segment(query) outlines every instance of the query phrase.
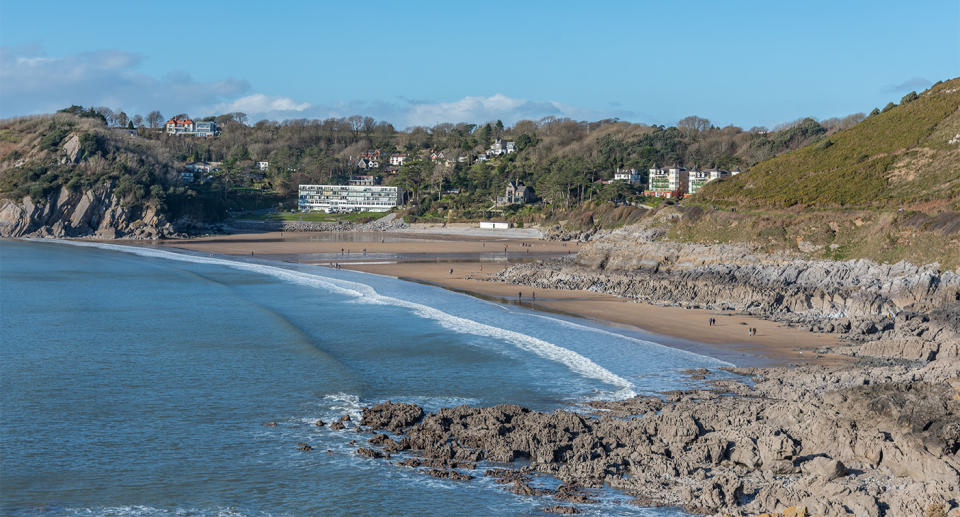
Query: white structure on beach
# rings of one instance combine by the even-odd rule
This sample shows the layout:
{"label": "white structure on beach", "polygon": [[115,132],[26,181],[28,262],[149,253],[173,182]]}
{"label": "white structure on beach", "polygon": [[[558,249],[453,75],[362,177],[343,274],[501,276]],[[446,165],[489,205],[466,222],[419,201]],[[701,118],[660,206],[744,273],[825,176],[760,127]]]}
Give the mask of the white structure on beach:
{"label": "white structure on beach", "polygon": [[299,185],[299,195],[298,206],[300,211],[349,212],[357,211],[378,212],[386,212],[398,205],[398,187],[359,185]]}
{"label": "white structure on beach", "polygon": [[507,229],[511,228],[511,222],[487,221],[483,221],[479,223],[479,228],[484,229]]}

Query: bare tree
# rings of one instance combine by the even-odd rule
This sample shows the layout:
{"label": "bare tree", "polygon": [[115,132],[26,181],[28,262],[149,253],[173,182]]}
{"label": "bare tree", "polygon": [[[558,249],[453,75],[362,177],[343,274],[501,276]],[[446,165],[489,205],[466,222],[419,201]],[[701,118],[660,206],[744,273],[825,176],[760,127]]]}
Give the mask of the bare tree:
{"label": "bare tree", "polygon": [[103,116],[107,123],[107,125],[112,125],[115,121],[116,115],[111,108],[103,106],[101,106],[94,109],[97,113]]}
{"label": "bare tree", "polygon": [[116,115],[115,119],[118,126],[122,127],[126,127],[129,120],[128,115],[121,109]]}
{"label": "bare tree", "polygon": [[143,118],[141,115],[137,114],[132,118],[132,121],[135,127],[142,127],[143,123]]}
{"label": "bare tree", "polygon": [[708,119],[696,116],[689,116],[677,122],[677,127],[683,131],[685,136],[689,137],[694,136],[702,132],[710,126],[710,122]]}
{"label": "bare tree", "polygon": [[158,128],[163,121],[163,115],[159,111],[155,110],[150,112],[147,116],[147,123],[150,128]]}

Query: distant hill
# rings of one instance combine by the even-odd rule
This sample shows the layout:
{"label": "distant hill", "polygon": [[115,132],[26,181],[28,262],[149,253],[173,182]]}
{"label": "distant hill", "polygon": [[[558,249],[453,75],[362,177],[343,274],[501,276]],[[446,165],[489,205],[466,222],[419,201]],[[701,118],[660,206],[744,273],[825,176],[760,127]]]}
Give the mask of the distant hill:
{"label": "distant hill", "polygon": [[764,206],[853,207],[895,207],[931,209],[939,208],[960,209],[960,97],[960,78],[938,84],[919,95],[908,95],[899,104],[869,117],[859,124],[799,149],[762,162],[750,168],[748,173],[711,185],[698,195],[698,201],[726,205]]}

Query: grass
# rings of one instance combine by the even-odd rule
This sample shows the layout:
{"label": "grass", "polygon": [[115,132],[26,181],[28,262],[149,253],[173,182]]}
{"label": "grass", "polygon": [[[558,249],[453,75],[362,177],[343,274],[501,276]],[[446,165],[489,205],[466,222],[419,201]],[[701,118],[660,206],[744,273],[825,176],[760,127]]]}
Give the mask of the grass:
{"label": "grass", "polygon": [[[920,165],[918,153],[911,156],[912,149],[933,145],[929,137],[958,110],[960,103],[960,79],[954,79],[931,89],[916,100],[868,118],[852,128],[837,133],[822,141],[758,164],[745,173],[730,179],[712,183],[698,195],[703,202],[726,205],[811,206],[850,207],[888,206],[927,199],[931,188],[950,180],[950,175],[956,176],[956,171],[937,167],[929,171]],[[889,173],[895,165],[917,171],[909,181],[891,182]],[[953,196],[957,190],[939,191],[939,195]],[[937,143],[943,152],[956,154],[956,149],[944,148]],[[903,158],[914,161],[905,164]]]}

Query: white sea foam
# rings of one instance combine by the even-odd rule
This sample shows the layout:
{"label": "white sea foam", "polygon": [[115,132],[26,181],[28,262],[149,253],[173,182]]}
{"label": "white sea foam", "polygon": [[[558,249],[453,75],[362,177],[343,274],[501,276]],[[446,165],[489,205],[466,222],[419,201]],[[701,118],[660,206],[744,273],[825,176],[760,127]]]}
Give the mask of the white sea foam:
{"label": "white sea foam", "polygon": [[[459,333],[477,335],[506,341],[521,349],[535,354],[543,358],[563,364],[579,375],[597,380],[616,387],[615,398],[629,398],[636,394],[631,383],[576,352],[526,334],[493,326],[450,314],[430,306],[380,294],[370,286],[365,284],[287,269],[275,266],[140,247],[91,242],[51,240],[58,243],[117,251],[148,257],[203,264],[219,265],[271,276],[284,281],[325,290],[350,297],[361,303],[396,306],[409,309],[419,316],[434,320],[446,329]],[[51,242],[50,239],[37,242]]]}
{"label": "white sea foam", "polygon": [[244,517],[251,515],[267,517],[275,515],[290,515],[285,513],[277,514],[260,512],[253,514],[247,514],[233,507],[187,508],[161,508],[143,505],[130,505],[126,506],[107,506],[92,508],[64,508],[65,515],[77,516],[122,517],[175,517],[204,515],[222,517]]}

